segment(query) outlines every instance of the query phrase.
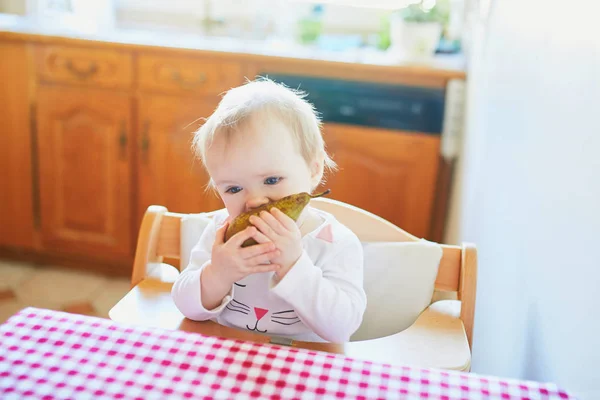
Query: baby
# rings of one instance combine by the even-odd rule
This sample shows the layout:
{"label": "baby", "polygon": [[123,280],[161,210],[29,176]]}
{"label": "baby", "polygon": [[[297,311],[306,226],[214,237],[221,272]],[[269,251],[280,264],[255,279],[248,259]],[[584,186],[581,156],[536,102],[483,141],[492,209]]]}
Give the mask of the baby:
{"label": "baby", "polygon": [[[322,181],[325,169],[331,170],[336,166],[325,151],[318,118],[311,104],[304,100],[301,94],[269,80],[258,80],[228,91],[215,111],[195,134],[194,148],[210,175],[211,182],[227,208],[217,213],[192,251],[190,263],[177,279],[172,290],[173,301],[185,316],[193,320],[213,320],[224,325],[298,340],[344,342],[359,328],[366,306],[366,297],[363,287],[363,255],[361,243],[355,234],[326,212],[307,206],[296,222],[275,208],[250,219],[252,226],[224,241],[224,236],[229,222],[241,213],[292,194],[303,192],[311,193]],[[259,244],[243,249],[240,244],[251,237]]]}

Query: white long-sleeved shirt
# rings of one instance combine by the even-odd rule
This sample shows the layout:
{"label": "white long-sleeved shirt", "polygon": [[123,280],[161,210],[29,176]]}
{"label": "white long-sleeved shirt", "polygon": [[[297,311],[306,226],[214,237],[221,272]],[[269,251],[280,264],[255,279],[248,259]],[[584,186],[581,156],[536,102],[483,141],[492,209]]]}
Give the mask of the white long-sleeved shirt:
{"label": "white long-sleeved shirt", "polygon": [[323,218],[323,224],[302,238],[303,252],[298,261],[279,282],[275,281],[273,272],[252,274],[234,284],[219,306],[212,310],[205,309],[201,301],[201,288],[200,279],[203,269],[210,263],[212,246],[215,239],[217,227],[222,225],[227,215],[225,210],[215,216],[192,251],[189,264],[174,283],[172,290],[174,302],[183,315],[192,320],[213,320],[220,324],[249,330],[273,336],[281,336],[299,340],[311,341],[346,342],[359,327],[366,307],[366,295],[363,288],[363,251],[361,243],[355,234],[335,219],[334,215],[315,209],[311,210]]}

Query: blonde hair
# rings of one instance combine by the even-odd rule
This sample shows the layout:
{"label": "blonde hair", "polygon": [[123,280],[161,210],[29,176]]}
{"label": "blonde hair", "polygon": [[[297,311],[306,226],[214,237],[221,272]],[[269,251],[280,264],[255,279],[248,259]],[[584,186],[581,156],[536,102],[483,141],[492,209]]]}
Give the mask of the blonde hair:
{"label": "blonde hair", "polygon": [[196,156],[200,158],[206,167],[206,153],[216,135],[224,135],[227,140],[233,135],[238,134],[245,125],[250,122],[251,118],[260,114],[278,118],[292,131],[294,140],[301,155],[309,166],[321,153],[324,158],[324,171],[334,171],[337,166],[327,153],[321,131],[321,122],[312,104],[305,100],[306,93],[289,88],[266,78],[261,78],[230,90],[226,92],[215,111],[195,133],[192,147]]}

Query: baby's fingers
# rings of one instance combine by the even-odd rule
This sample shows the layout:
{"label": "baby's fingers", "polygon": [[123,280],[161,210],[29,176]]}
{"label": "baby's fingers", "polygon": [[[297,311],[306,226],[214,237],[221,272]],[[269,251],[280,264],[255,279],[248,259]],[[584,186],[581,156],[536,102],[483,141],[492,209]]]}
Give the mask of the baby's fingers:
{"label": "baby's fingers", "polygon": [[225,236],[228,226],[229,226],[229,222],[228,221],[216,231],[215,244],[223,244],[225,241]]}
{"label": "baby's fingers", "polygon": [[257,230],[255,227],[250,226],[242,231],[237,233],[230,238],[227,244],[231,243],[234,247],[241,247],[241,246],[246,240],[251,238],[256,234]]}
{"label": "baby's fingers", "polygon": [[298,229],[295,221],[280,210],[274,207],[270,211],[271,213],[279,222],[286,230],[291,231]]}
{"label": "baby's fingers", "polygon": [[260,244],[267,243],[272,243],[272,241],[266,236],[262,233],[260,231],[256,230],[256,233],[252,236],[255,240],[258,243],[262,243]]}
{"label": "baby's fingers", "polygon": [[264,243],[255,245],[245,248],[241,249],[239,255],[244,259],[249,259],[256,256],[275,250],[275,245],[271,242]]}
{"label": "baby's fingers", "polygon": [[247,259],[245,260],[245,264],[250,267],[252,267],[269,262],[272,259],[279,256],[281,251],[277,250],[273,250]]}

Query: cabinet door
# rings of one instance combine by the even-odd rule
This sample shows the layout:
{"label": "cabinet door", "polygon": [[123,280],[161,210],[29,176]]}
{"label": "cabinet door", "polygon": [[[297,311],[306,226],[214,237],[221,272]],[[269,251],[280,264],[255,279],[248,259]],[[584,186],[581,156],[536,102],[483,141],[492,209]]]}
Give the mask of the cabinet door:
{"label": "cabinet door", "polygon": [[128,94],[92,89],[76,89],[61,87],[40,87],[38,94],[38,129],[41,205],[41,220],[43,243],[48,250],[83,254],[91,257],[103,259],[120,259],[131,253],[130,155],[129,136],[131,129],[131,102]]}
{"label": "cabinet door", "polygon": [[439,137],[429,135],[326,123],[324,130],[324,135],[328,150],[338,164],[339,170],[327,179],[327,183],[323,186],[333,189],[330,197],[356,206],[371,212],[393,223],[410,233],[419,237],[427,237],[430,225],[438,165]]}
{"label": "cabinet door", "polygon": [[203,120],[211,114],[216,106],[216,101],[213,97],[209,99],[199,98],[187,98],[172,96],[149,95],[141,97],[139,102],[138,141],[138,168],[139,178],[137,214],[138,222],[149,205],[163,205],[173,212],[194,213],[215,210],[223,207],[219,198],[207,187],[209,179],[200,160],[196,159],[191,149],[193,133],[201,124]]}
{"label": "cabinet door", "polygon": [[30,127],[30,102],[28,94],[29,88],[29,66],[26,45],[16,43],[0,43],[0,75],[0,121],[0,147],[2,151],[0,162],[0,246],[30,248],[34,247],[34,218],[32,201],[33,197],[32,178],[32,147]]}

